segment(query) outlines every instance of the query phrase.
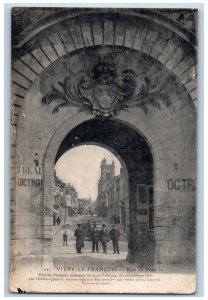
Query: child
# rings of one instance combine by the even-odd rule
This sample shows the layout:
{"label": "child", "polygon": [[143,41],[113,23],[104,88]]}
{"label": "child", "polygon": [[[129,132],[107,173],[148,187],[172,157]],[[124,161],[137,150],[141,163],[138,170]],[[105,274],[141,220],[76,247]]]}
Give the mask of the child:
{"label": "child", "polygon": [[65,233],[63,235],[63,246],[66,245],[67,246],[68,235],[66,230]]}

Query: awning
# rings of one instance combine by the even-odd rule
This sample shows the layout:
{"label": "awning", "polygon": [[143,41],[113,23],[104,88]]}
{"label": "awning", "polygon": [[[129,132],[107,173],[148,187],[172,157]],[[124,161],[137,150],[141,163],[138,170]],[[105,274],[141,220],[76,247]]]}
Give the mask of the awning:
{"label": "awning", "polygon": [[53,213],[55,214],[59,214],[59,212],[57,210],[53,209]]}

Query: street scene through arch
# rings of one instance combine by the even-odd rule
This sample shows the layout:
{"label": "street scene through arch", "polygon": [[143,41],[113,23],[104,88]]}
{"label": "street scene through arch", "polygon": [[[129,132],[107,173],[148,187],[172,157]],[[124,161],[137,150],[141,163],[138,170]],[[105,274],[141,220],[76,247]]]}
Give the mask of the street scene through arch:
{"label": "street scene through arch", "polygon": [[[121,164],[117,157],[108,150],[100,146],[94,145],[82,145],[71,149],[61,156],[55,165],[54,186],[53,234],[53,243],[52,250],[54,257],[62,258],[77,259],[76,250],[76,238],[73,234],[80,223],[83,236],[82,258],[85,257],[85,264],[93,259],[102,261],[108,259],[125,259],[127,254],[127,239],[126,224],[124,206],[128,199],[128,178],[125,166]],[[99,233],[105,223],[108,235],[107,244],[107,253],[103,253],[102,240]],[[114,253],[114,246],[111,235],[113,228],[119,230],[119,240],[116,242],[119,247],[119,251],[115,251],[117,255],[111,256],[110,254]],[[96,226],[97,232],[93,233]],[[63,236],[67,238],[63,241]]]}
{"label": "street scene through arch", "polygon": [[[88,207],[85,212],[86,215],[94,210],[93,224],[98,217],[99,222],[99,227],[106,223],[109,231],[114,223],[119,229],[123,236],[125,243],[123,258],[130,262],[140,261],[142,265],[144,255],[149,255],[149,266],[154,263],[154,190],[153,158],[150,150],[144,138],[130,126],[122,122],[114,120],[103,121],[98,119],[94,119],[83,123],[76,127],[67,134],[61,143],[55,158],[55,188],[58,192],[58,185],[65,186],[60,182],[59,167],[61,161],[66,154],[76,152],[83,147],[81,159],[85,158],[85,163],[88,161],[84,154],[92,142],[94,149],[99,149],[98,145],[108,149],[118,157],[106,159],[109,155],[101,155],[99,160],[100,172],[98,179],[96,203],[94,208],[89,207],[89,202],[92,203],[92,194],[89,194],[85,201]],[[71,216],[74,220],[84,212],[84,199],[81,200],[80,205],[78,203],[73,207],[65,209],[63,206],[67,206],[65,202],[62,207],[58,205],[63,201],[56,191],[54,197],[54,206],[53,221],[55,231],[57,227],[57,221],[63,224],[67,224],[67,214]],[[121,161],[120,174],[116,175],[115,170],[118,165],[117,158]],[[59,250],[55,247],[56,242],[53,241],[52,252],[56,253],[56,258]],[[74,195],[78,198],[77,191],[69,185],[68,188],[73,190]],[[143,243],[138,242],[137,231],[138,227],[140,230],[140,240]],[[80,181],[80,177],[78,174],[74,176]],[[62,198],[66,192],[62,190]],[[65,169],[67,168],[66,164],[62,163]],[[72,172],[76,173],[75,167]],[[71,251],[75,253],[75,248]],[[60,198],[58,203],[55,201]],[[75,159],[73,159],[73,164],[75,163]],[[80,160],[76,163],[80,164]],[[69,198],[67,195],[63,197]],[[95,160],[90,163],[95,163]]]}

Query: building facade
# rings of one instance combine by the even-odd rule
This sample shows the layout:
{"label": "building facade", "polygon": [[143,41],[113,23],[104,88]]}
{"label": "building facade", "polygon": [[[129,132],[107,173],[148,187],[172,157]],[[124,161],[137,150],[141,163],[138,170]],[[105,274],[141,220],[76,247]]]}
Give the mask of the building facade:
{"label": "building facade", "polygon": [[111,223],[121,224],[126,228],[128,223],[126,210],[128,210],[128,204],[129,200],[128,191],[128,176],[127,172],[123,166],[120,170],[120,175],[115,176],[115,164],[113,160],[111,164],[107,162],[105,158],[101,161],[101,175],[98,184],[98,193],[96,206],[97,210],[97,215],[103,217],[108,218]]}
{"label": "building facade", "polygon": [[78,211],[77,209],[78,214],[83,215],[91,215],[93,214],[95,210],[94,206],[94,202],[89,198],[90,199],[84,198],[78,198]]}
{"label": "building facade", "polygon": [[107,192],[108,190],[110,194],[110,190],[112,183],[112,182],[115,176],[115,164],[113,161],[112,164],[107,164],[107,162],[105,158],[104,158],[101,163],[101,167],[100,165],[101,171],[101,175],[98,183],[98,187],[97,206],[97,214],[98,216],[107,217],[108,215],[108,194]]}
{"label": "building facade", "polygon": [[56,225],[56,221],[59,216],[62,225],[69,223],[69,221],[70,217],[77,214],[78,206],[78,199],[77,194],[78,196],[76,189],[69,183],[65,183],[59,178],[55,175],[54,178],[54,199],[53,220],[53,225]]}

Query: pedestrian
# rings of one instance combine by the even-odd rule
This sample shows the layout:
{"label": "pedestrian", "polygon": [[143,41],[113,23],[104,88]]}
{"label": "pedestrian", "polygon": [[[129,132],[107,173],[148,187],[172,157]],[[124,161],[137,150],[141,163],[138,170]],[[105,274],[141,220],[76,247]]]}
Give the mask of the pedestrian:
{"label": "pedestrian", "polygon": [[87,227],[87,231],[90,232],[91,230],[91,224],[89,219],[86,226]]}
{"label": "pedestrian", "polygon": [[68,239],[68,235],[66,230],[65,233],[63,235],[63,246],[66,246],[64,245],[68,246],[67,243]]}
{"label": "pedestrian", "polygon": [[99,246],[98,246],[100,234],[98,229],[95,225],[95,227],[93,227],[91,236],[92,244],[92,252],[95,252],[95,248],[97,253],[99,250]]}
{"label": "pedestrian", "polygon": [[119,249],[119,241],[120,233],[118,229],[116,228],[116,224],[114,224],[113,227],[110,232],[110,235],[113,245],[114,254],[116,254],[116,251],[119,255],[120,254]]}
{"label": "pedestrian", "polygon": [[74,235],[76,238],[76,249],[77,253],[81,254],[79,253],[81,253],[81,248],[84,247],[84,236],[83,232],[81,228],[81,224],[77,224],[77,228],[74,233]]}
{"label": "pedestrian", "polygon": [[58,226],[60,225],[61,221],[59,216],[58,216],[56,221]]}
{"label": "pedestrian", "polygon": [[109,240],[109,234],[106,228],[106,226],[104,223],[102,226],[102,231],[101,229],[99,237],[102,245],[103,251],[103,253],[107,253],[107,243]]}

